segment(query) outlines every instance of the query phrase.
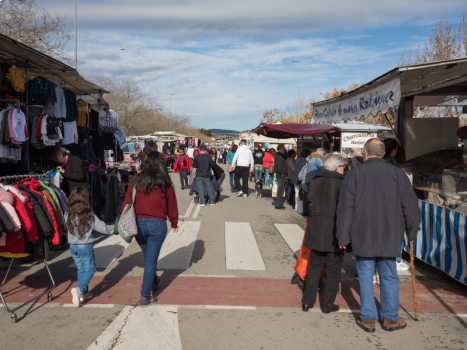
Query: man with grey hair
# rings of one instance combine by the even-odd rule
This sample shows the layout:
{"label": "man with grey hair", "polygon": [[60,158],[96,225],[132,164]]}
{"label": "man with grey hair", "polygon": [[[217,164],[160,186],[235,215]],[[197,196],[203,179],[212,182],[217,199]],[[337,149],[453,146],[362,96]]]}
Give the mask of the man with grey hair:
{"label": "man with grey hair", "polygon": [[384,161],[385,147],[381,140],[374,138],[366,142],[363,155],[364,163],[353,169],[348,173],[342,184],[339,196],[337,211],[337,237],[339,246],[345,250],[351,242],[353,253],[356,258],[360,294],[361,314],[356,323],[365,331],[371,333],[375,332],[375,324],[378,320],[378,312],[375,303],[373,285],[373,276],[376,262],[380,279],[381,298],[380,302],[381,306],[380,315],[383,322],[382,329],[388,331],[393,331],[405,328],[407,324],[405,320],[399,317],[399,277],[397,273],[396,258],[401,256],[401,247],[405,231],[410,241],[416,239],[421,219],[421,214],[416,195],[408,178],[402,170]]}
{"label": "man with grey hair", "polygon": [[305,246],[311,249],[310,262],[306,279],[306,287],[304,291],[302,303],[302,310],[306,312],[315,304],[321,271],[326,262],[326,280],[321,308],[323,313],[337,312],[340,307],[334,304],[337,294],[341,277],[341,270],[345,251],[339,247],[336,235],[336,219],[335,215],[339,193],[344,177],[344,168],[343,157],[338,154],[326,154],[323,159],[323,168],[310,183],[307,199],[310,216],[305,238]]}

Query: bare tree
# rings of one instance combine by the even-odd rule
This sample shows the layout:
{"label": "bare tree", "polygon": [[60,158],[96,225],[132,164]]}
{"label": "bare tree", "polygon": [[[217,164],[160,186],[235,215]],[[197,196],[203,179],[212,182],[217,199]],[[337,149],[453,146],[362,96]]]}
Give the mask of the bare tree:
{"label": "bare tree", "polygon": [[297,117],[299,112],[300,112],[300,116],[301,115],[306,112],[307,106],[307,101],[310,100],[302,95],[300,98],[296,97],[294,97],[293,101],[287,103],[286,110],[290,118]]}
{"label": "bare tree", "polygon": [[65,28],[65,17],[61,17],[56,14],[52,14],[40,5],[41,0],[4,0],[3,4],[0,8],[0,33],[12,38],[57,59],[68,62],[66,46],[71,38],[70,31]]}

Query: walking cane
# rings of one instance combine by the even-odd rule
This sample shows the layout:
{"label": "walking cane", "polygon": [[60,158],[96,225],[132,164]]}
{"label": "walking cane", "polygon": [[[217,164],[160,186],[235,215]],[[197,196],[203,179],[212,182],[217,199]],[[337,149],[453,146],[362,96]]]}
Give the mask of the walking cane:
{"label": "walking cane", "polygon": [[410,241],[410,258],[411,266],[412,278],[413,290],[414,310],[415,321],[419,321],[417,317],[417,307],[416,294],[415,275],[414,259],[413,252],[413,241]]}

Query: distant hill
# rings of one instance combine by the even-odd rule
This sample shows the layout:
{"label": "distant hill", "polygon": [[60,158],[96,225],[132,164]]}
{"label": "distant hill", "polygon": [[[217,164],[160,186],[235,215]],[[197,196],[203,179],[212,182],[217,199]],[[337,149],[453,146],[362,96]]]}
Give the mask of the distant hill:
{"label": "distant hill", "polygon": [[214,137],[219,135],[224,136],[232,136],[236,137],[240,135],[239,131],[222,129],[210,129],[212,136]]}

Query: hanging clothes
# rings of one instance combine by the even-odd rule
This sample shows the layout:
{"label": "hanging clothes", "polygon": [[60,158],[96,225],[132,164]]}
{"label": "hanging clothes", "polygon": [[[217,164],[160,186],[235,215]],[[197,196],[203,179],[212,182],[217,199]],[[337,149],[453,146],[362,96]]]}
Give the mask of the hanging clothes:
{"label": "hanging clothes", "polygon": [[65,119],[66,117],[66,102],[64,90],[58,86],[55,86],[55,93],[57,102],[54,105],[54,116],[57,118],[61,118]]}
{"label": "hanging clothes", "polygon": [[55,93],[55,89],[53,83],[46,79],[42,77],[37,77],[28,81],[28,99],[30,105],[37,105],[46,106],[50,103],[55,104],[57,100]]}
{"label": "hanging clothes", "polygon": [[83,101],[78,101],[80,102],[77,102],[78,113],[78,117],[77,126],[80,127],[88,127],[89,125],[89,104]]}
{"label": "hanging clothes", "polygon": [[68,122],[76,122],[78,119],[78,109],[76,99],[76,94],[70,90],[68,89],[64,89],[65,100],[66,108],[66,116],[65,121]]}

